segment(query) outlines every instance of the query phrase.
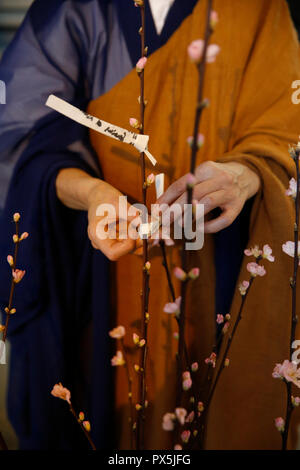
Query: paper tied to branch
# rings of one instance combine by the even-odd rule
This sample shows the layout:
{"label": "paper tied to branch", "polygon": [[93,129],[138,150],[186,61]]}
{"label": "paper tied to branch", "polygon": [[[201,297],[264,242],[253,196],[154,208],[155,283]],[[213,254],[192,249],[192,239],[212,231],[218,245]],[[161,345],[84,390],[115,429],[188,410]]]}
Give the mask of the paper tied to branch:
{"label": "paper tied to branch", "polygon": [[5,365],[6,363],[6,346],[4,341],[2,340],[0,340],[0,365]]}
{"label": "paper tied to branch", "polygon": [[162,173],[155,176],[155,182],[156,194],[156,198],[158,199],[163,195],[164,191],[164,173]]}
{"label": "paper tied to branch", "polygon": [[77,108],[64,100],[53,95],[49,95],[45,105],[80,124],[121,142],[123,142],[133,146],[141,153],[145,153],[151,163],[155,166],[157,162],[148,150],[149,136],[135,133],[119,127],[97,118]]}
{"label": "paper tied to branch", "polygon": [[[139,230],[139,234],[141,238],[148,238],[153,235],[160,229],[161,225],[161,220],[156,220],[153,222],[142,224],[140,225]],[[164,173],[159,173],[161,174],[155,175],[155,180],[156,198],[158,199],[163,195],[164,191]]]}

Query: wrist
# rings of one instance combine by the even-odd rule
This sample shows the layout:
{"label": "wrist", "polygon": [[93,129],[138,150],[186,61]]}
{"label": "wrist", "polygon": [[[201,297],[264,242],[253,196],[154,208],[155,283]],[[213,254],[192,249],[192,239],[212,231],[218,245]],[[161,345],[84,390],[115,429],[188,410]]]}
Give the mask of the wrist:
{"label": "wrist", "polygon": [[238,180],[239,187],[245,192],[246,200],[247,200],[254,196],[259,190],[261,185],[261,180],[257,173],[251,169],[246,165],[239,162],[228,162],[226,164],[227,168],[231,169],[235,175]]}
{"label": "wrist", "polygon": [[99,187],[102,181],[89,175],[83,171],[75,168],[68,168],[60,170],[56,179],[56,188],[57,196],[63,204],[72,209],[83,210],[88,210],[92,193],[96,187]]}

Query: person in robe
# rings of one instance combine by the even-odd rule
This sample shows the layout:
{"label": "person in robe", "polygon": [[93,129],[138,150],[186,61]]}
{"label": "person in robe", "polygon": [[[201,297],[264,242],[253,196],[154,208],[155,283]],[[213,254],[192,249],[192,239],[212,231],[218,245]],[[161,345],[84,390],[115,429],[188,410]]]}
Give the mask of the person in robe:
{"label": "person in robe", "polygon": [[[2,308],[6,307],[10,278],[6,257],[11,249],[12,213],[22,213],[22,228],[31,234],[25,249],[21,249],[18,262],[28,273],[18,288],[15,304],[17,311],[9,326],[11,350],[8,404],[9,417],[18,435],[21,449],[84,448],[85,443],[64,402],[51,398],[51,387],[60,381],[71,390],[74,407],[84,409],[92,424],[92,436],[98,448],[129,448],[127,395],[124,368],[118,367],[113,375],[109,362],[116,346],[109,340],[108,331],[120,323],[129,331],[125,340],[133,362],[137,354],[132,347],[132,332],[138,332],[142,259],[134,254],[135,242],[129,239],[124,241],[98,240],[96,208],[103,203],[117,204],[122,193],[135,201],[140,201],[140,168],[136,152],[84,128],[45,107],[47,96],[52,93],[104,120],[127,128],[129,118],[138,114],[139,86],[134,65],[140,57],[139,35],[140,17],[134,2],[126,0],[53,1],[46,4],[38,0],[33,3],[23,24],[1,61],[0,78],[7,84],[7,104],[0,108],[0,131],[1,199],[5,202],[1,222],[0,298]],[[278,261],[269,267],[266,278],[255,281],[245,309],[243,320],[231,349],[230,366],[219,383],[208,418],[205,449],[280,449],[280,435],[274,427],[274,418],[284,415],[285,400],[283,388],[271,376],[274,364],[288,358],[291,260],[282,253],[281,244],[293,238],[293,204],[285,195],[289,180],[294,174],[294,165],[288,153],[288,144],[296,143],[298,135],[298,108],[291,102],[292,82],[299,78],[299,45],[286,2],[282,0],[215,0],[213,7],[220,17],[211,40],[222,48],[216,62],[208,65],[204,93],[211,103],[200,124],[206,143],[198,154],[195,193],[197,200],[205,205],[206,218],[204,248],[192,256],[201,273],[189,293],[187,339],[191,357],[200,364],[198,390],[202,390],[205,371],[204,359],[210,355],[216,336],[216,313],[236,317],[240,301],[237,285],[247,276],[244,248],[269,243]],[[145,79],[147,104],[145,128],[150,137],[150,149],[159,162],[155,172],[165,172],[168,189],[159,201],[171,204],[184,196],[189,159],[187,137],[192,133],[197,84],[196,68],[189,61],[186,50],[190,42],[203,36],[207,1],[158,1],[146,1],[146,42],[150,50]],[[146,449],[170,448],[170,434],[161,429],[163,414],[174,410],[176,390],[175,372],[176,323],[162,311],[170,297],[158,247],[151,250],[150,305]],[[178,263],[179,250],[175,245],[168,253],[171,267]]]}

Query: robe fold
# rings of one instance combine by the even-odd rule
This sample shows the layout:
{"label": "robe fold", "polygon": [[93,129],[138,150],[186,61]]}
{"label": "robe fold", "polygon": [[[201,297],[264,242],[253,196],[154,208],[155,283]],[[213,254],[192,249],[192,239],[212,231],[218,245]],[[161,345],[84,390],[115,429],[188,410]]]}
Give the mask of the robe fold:
{"label": "robe fold", "polygon": [[[219,22],[210,40],[222,47],[215,63],[207,65],[203,97],[210,99],[210,107],[203,112],[201,127],[205,142],[198,155],[197,164],[210,160],[219,162],[236,161],[247,165],[260,176],[261,186],[250,207],[249,246],[270,244],[276,259],[275,263],[263,262],[268,274],[263,278],[255,279],[246,302],[242,320],[230,351],[230,366],[223,373],[210,408],[205,445],[206,449],[280,449],[281,438],[274,425],[274,418],[285,415],[285,386],[271,376],[275,363],[288,359],[291,309],[291,292],[289,280],[293,270],[293,260],[281,251],[282,244],[293,239],[294,212],[292,200],[285,195],[289,180],[294,174],[294,163],[288,153],[288,145],[297,142],[299,131],[298,109],[291,99],[293,81],[299,78],[300,67],[298,43],[286,3],[281,0],[214,0],[214,9],[219,13]],[[148,102],[145,120],[145,133],[150,135],[149,149],[158,161],[155,173],[165,172],[168,184],[189,171],[189,151],[186,140],[192,134],[197,85],[197,70],[189,61],[186,51],[191,41],[203,37],[206,1],[199,1],[195,8],[165,45],[149,58],[145,71],[145,97]],[[147,411],[146,446],[152,449],[170,447],[170,436],[160,428],[163,414],[174,411],[175,401],[176,341],[173,337],[177,322],[163,312],[164,305],[170,298],[159,252],[158,248],[151,253],[149,348],[147,376],[149,406]],[[203,249],[193,253],[192,265],[200,267],[201,274],[189,290],[187,316],[187,340],[189,344],[191,361],[200,361],[199,378],[205,375],[204,359],[210,355],[215,339],[215,298],[216,272],[214,260],[217,252],[214,235],[206,235]],[[91,140],[96,151],[106,180],[133,199],[141,200],[139,157],[136,151],[92,131]],[[130,254],[116,263],[116,322],[138,333],[142,260]],[[106,94],[91,102],[88,109],[91,114],[122,127],[128,127],[129,117],[139,117],[139,81],[133,69],[125,78]],[[126,381],[125,370],[118,368],[115,388],[121,444],[124,448],[128,447]],[[230,310],[233,323],[237,315],[241,299],[237,286]],[[237,283],[250,278],[246,266],[250,259],[244,256]],[[172,267],[179,263],[178,247],[170,248],[169,259]],[[127,334],[127,345],[132,351],[132,363],[138,359],[132,347],[131,334]],[[224,243],[219,255],[233,248]],[[147,174],[154,170],[147,160]],[[154,202],[154,195],[150,192],[149,202]],[[202,399],[200,384],[198,400]],[[227,266],[230,272],[230,257]],[[294,419],[299,419],[295,410]]]}

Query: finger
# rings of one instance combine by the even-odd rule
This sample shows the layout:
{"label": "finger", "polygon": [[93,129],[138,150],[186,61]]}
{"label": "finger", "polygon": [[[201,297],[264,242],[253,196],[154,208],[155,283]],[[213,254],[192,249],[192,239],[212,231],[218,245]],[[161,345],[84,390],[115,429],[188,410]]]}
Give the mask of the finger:
{"label": "finger", "polygon": [[135,241],[130,239],[126,239],[128,240],[123,240],[119,241],[115,240],[107,240],[99,245],[99,249],[107,256],[109,260],[114,261],[116,261],[123,256],[132,252],[135,248]]}
{"label": "finger", "polygon": [[238,211],[231,209],[227,209],[218,217],[210,221],[204,223],[204,232],[207,233],[216,233],[222,230],[231,225],[238,215]]}
{"label": "finger", "polygon": [[[215,162],[207,161],[198,166],[196,169],[195,175],[197,184],[207,182],[207,185],[199,186],[199,197],[203,197],[203,195],[207,192],[215,190],[221,187],[222,184],[226,183],[226,172],[222,171]],[[165,203],[170,205],[183,194],[186,190],[188,175],[184,175],[172,184],[169,187],[165,192],[155,203],[161,204]],[[216,177],[217,181],[213,181]]]}
{"label": "finger", "polygon": [[203,198],[199,200],[199,204],[203,204],[204,206],[204,215],[205,215],[214,209],[218,207],[221,207],[230,202],[232,198],[230,194],[224,190],[218,190],[220,191],[213,192],[207,195]]}
{"label": "finger", "polygon": [[171,204],[176,200],[186,191],[187,181],[187,175],[184,175],[184,176],[180,178],[170,185],[164,193],[156,202],[156,204],[166,204],[170,205]]}

